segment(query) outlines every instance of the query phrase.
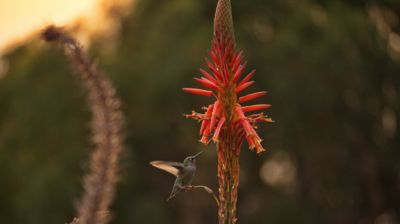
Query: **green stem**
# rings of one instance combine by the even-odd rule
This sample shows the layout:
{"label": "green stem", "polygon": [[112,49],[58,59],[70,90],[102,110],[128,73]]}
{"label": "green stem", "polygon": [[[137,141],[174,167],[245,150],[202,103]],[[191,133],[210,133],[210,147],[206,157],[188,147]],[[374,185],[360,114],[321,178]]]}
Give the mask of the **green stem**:
{"label": "green stem", "polygon": [[237,194],[238,190],[240,169],[239,158],[241,142],[240,138],[236,138],[234,134],[229,127],[229,130],[225,130],[221,135],[220,141],[218,143],[218,168],[219,190],[219,224],[235,224],[237,219],[236,212]]}

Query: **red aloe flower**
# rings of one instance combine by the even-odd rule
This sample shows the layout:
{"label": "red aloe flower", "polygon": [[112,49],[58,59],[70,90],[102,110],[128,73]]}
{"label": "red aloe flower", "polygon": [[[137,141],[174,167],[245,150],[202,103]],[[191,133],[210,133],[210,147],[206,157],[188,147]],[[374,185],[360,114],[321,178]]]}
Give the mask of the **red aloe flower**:
{"label": "red aloe flower", "polygon": [[183,91],[194,94],[215,98],[215,102],[204,108],[204,113],[191,112],[192,114],[186,116],[197,120],[201,122],[200,134],[202,143],[207,144],[212,140],[217,143],[218,159],[219,203],[219,224],[231,224],[236,223],[236,208],[240,166],[239,161],[240,147],[245,138],[250,149],[254,150],[258,153],[265,151],[261,144],[262,140],[256,132],[256,123],[261,122],[272,122],[272,119],[261,113],[252,113],[252,112],[269,108],[272,105],[266,104],[260,104],[244,106],[242,104],[266,95],[265,91],[252,93],[242,96],[244,90],[248,89],[255,82],[250,80],[255,75],[255,70],[245,74],[246,63],[243,58],[243,52],[236,49],[230,0],[218,0],[214,23],[214,33],[212,43],[212,47],[206,60],[208,69],[200,69],[202,76],[194,80],[206,89],[190,88],[183,88]]}
{"label": "red aloe flower", "polygon": [[216,32],[212,44],[212,48],[209,54],[209,59],[206,58],[209,71],[201,68],[202,77],[193,79],[206,89],[190,88],[183,88],[183,91],[194,94],[211,97],[215,98],[215,102],[207,107],[204,113],[198,113],[194,112],[187,116],[200,121],[201,125],[200,134],[202,143],[207,144],[211,139],[215,142],[218,142],[221,133],[221,129],[232,127],[236,138],[241,139],[246,138],[250,149],[255,149],[257,153],[265,151],[261,144],[262,140],[255,131],[256,123],[261,121],[272,122],[271,118],[267,117],[262,113],[246,115],[247,113],[268,108],[272,106],[268,104],[260,104],[247,106],[243,106],[242,104],[266,95],[265,91],[248,94],[244,96],[239,96],[242,92],[251,86],[255,82],[250,80],[255,74],[254,69],[241,79],[245,72],[246,62],[244,62],[242,51],[236,51],[234,39],[222,36],[222,33]]}

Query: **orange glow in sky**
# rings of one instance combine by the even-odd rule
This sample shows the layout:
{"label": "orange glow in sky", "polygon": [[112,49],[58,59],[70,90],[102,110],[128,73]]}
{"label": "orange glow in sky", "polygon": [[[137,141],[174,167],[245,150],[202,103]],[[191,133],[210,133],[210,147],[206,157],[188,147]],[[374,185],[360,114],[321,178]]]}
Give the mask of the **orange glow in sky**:
{"label": "orange glow in sky", "polygon": [[39,29],[50,23],[54,23],[58,25],[65,25],[70,21],[81,16],[89,16],[94,14],[97,9],[97,6],[100,0],[0,0],[0,52],[2,52],[7,45],[23,39],[26,35],[31,33],[35,30]]}

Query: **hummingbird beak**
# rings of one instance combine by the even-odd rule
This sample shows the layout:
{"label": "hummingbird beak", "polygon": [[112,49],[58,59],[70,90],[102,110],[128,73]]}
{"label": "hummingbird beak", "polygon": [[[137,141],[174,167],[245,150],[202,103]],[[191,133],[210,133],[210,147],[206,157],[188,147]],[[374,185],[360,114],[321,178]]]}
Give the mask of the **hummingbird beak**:
{"label": "hummingbird beak", "polygon": [[203,151],[200,151],[200,152],[193,156],[195,158],[203,153]]}

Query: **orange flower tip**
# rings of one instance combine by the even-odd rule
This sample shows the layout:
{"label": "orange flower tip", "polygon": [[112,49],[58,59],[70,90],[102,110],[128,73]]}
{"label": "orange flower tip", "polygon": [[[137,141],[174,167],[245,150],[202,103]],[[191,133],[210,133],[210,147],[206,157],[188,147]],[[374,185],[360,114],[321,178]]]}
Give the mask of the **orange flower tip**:
{"label": "orange flower tip", "polygon": [[246,137],[251,138],[254,142],[254,139],[255,135],[253,131],[249,132],[247,132]]}
{"label": "orange flower tip", "polygon": [[209,141],[208,142],[208,138],[203,136],[199,141],[200,142],[205,145],[208,145]]}
{"label": "orange flower tip", "polygon": [[266,148],[265,150],[262,146],[261,148],[257,148],[256,151],[257,154],[260,154],[266,151]]}
{"label": "orange flower tip", "polygon": [[213,137],[213,139],[212,139],[214,143],[218,143],[218,138]]}
{"label": "orange flower tip", "polygon": [[247,137],[248,146],[250,150],[253,150],[255,147],[254,141],[249,137]]}
{"label": "orange flower tip", "polygon": [[182,88],[183,91],[189,93],[195,94],[197,95],[208,96],[212,96],[213,92],[208,90],[199,89],[195,88]]}
{"label": "orange flower tip", "polygon": [[236,89],[236,93],[239,93],[247,88],[253,84],[254,84],[254,81],[250,81],[239,85]]}
{"label": "orange flower tip", "polygon": [[258,105],[244,106],[242,107],[242,111],[244,112],[248,112],[258,110],[266,109],[271,107],[271,105],[269,104],[256,104]]}
{"label": "orange flower tip", "polygon": [[262,92],[258,92],[246,95],[239,98],[239,102],[242,103],[258,98],[266,95],[268,93],[265,91],[260,91]]}
{"label": "orange flower tip", "polygon": [[260,143],[262,141],[258,140],[256,141],[255,142],[256,153],[258,154],[262,152],[266,151],[262,146]]}
{"label": "orange flower tip", "polygon": [[183,114],[183,116],[185,116],[187,118],[193,118],[196,114],[195,110],[194,112],[193,110],[191,114]]}

